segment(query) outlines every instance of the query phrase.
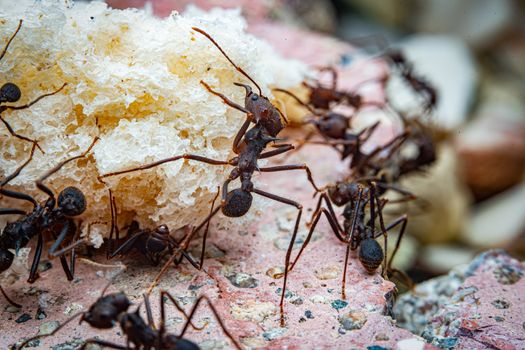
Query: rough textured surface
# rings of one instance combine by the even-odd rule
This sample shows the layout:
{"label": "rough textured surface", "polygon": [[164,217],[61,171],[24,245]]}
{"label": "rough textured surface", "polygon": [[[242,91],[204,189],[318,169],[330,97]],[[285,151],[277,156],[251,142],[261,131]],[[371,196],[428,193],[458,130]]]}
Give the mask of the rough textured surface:
{"label": "rough textured surface", "polygon": [[454,270],[447,275],[428,281],[417,286],[414,292],[403,296],[398,300],[394,308],[394,313],[400,325],[422,336],[434,345],[444,349],[523,349],[525,345],[525,304],[524,300],[525,282],[525,263],[519,262],[500,250],[493,250],[481,254],[468,265]]}

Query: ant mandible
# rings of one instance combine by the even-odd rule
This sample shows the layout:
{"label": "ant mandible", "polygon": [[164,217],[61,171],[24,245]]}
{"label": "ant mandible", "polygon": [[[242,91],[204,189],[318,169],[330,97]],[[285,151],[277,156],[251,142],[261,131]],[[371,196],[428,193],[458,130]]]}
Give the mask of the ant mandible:
{"label": "ant mandible", "polygon": [[[38,277],[38,264],[40,260],[43,248],[43,233],[47,231],[51,233],[55,241],[49,250],[49,254],[53,255],[68,235],[77,234],[77,228],[73,218],[83,213],[86,208],[86,200],[84,195],[77,187],[68,187],[62,190],[56,199],[52,190],[43,183],[48,177],[57,172],[67,163],[86,156],[97,141],[97,136],[86,151],[77,156],[64,160],[37,180],[36,185],[38,189],[47,194],[48,198],[42,206],[31,195],[6,189],[2,186],[17,176],[21,169],[17,169],[16,175],[9,176],[7,181],[1,182],[0,193],[6,197],[27,201],[33,205],[32,211],[28,213],[24,210],[12,208],[0,208],[0,215],[24,215],[15,222],[8,223],[0,236],[0,263],[1,271],[7,270],[11,265],[15,255],[8,250],[13,249],[17,255],[19,249],[25,247],[34,236],[38,236],[38,241],[30,271],[28,283],[34,283]],[[72,250],[69,267],[65,256],[60,256],[61,263],[68,280],[73,280],[75,261],[75,254]]]}
{"label": "ant mandible", "polygon": [[[45,97],[54,95],[61,91],[67,84],[63,84],[59,89],[53,92],[41,95],[29,103],[19,106],[9,106],[4,103],[14,103],[19,101],[21,97],[21,90],[16,84],[9,82],[0,87],[0,121],[3,123],[11,135],[19,139],[35,144],[40,151],[44,153],[37,141],[16,133],[9,123],[1,115],[5,110],[21,110],[29,108]],[[23,22],[21,19],[17,28],[14,34],[10,38],[0,54],[0,62],[6,54],[9,46],[21,28]]]}
{"label": "ant mandible", "polygon": [[[104,296],[105,288],[102,294],[90,307],[88,311],[78,313],[71,317],[50,333],[35,336],[25,341],[16,349],[20,350],[33,341],[40,338],[54,335],[62,328],[76,318],[81,315],[80,323],[86,322],[92,327],[98,329],[111,329],[118,323],[123,333],[126,337],[126,346],[94,338],[86,340],[80,350],[86,349],[89,344],[94,344],[105,347],[128,350],[137,349],[180,350],[196,350],[200,349],[195,343],[183,337],[189,326],[197,330],[204,329],[193,325],[192,320],[201,302],[205,301],[209,306],[223,331],[232,342],[236,349],[243,349],[239,343],[226,328],[217,311],[208,297],[200,295],[188,315],[171,294],[166,291],[160,291],[161,316],[159,328],[157,328],[153,320],[151,308],[148,297],[144,294],[144,301],[147,317],[147,323],[140,314],[140,304],[134,312],[127,312],[132,303],[124,293],[120,292]],[[165,327],[165,305],[169,299],[184,316],[187,320],[179,336],[167,333]]]}

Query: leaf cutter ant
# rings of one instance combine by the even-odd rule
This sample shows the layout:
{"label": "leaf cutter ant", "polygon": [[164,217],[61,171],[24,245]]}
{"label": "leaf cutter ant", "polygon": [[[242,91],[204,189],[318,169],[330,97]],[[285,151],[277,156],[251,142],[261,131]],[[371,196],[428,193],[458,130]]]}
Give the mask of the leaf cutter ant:
{"label": "leaf cutter ant", "polygon": [[[19,87],[15,83],[8,82],[0,87],[0,121],[3,123],[11,135],[19,139],[35,144],[40,151],[44,153],[37,141],[16,133],[9,123],[3,118],[1,114],[7,110],[21,110],[29,108],[45,97],[54,95],[61,91],[68,83],[63,84],[59,89],[52,92],[41,95],[32,101],[24,105],[16,106],[5,105],[5,103],[14,103],[19,101],[21,97],[21,92]],[[17,28],[14,33],[10,38],[0,54],[0,62],[5,55],[9,46],[21,28],[23,22],[21,19]]]}
{"label": "leaf cutter ant", "polygon": [[[66,159],[47,172],[36,181],[37,188],[49,196],[43,204],[38,203],[32,196],[24,193],[8,190],[3,187],[7,182],[3,181],[0,193],[4,196],[29,202],[34,206],[30,213],[20,209],[10,208],[0,208],[0,215],[23,215],[19,220],[7,224],[0,236],[0,251],[2,272],[9,268],[20,248],[25,247],[34,236],[38,237],[37,245],[30,271],[28,283],[34,283],[38,277],[38,264],[40,260],[44,243],[43,234],[48,231],[55,240],[48,253],[54,255],[67,236],[77,236],[77,227],[73,219],[85,211],[87,204],[84,194],[77,187],[68,187],[62,190],[56,198],[53,192],[44,182],[47,178],[60,170],[64,165],[87,155],[99,138],[97,136],[86,151],[79,155]],[[70,265],[64,256],[60,256],[60,262],[69,281],[73,279],[75,263],[74,249],[70,256]],[[15,254],[11,253],[9,249],[15,250]],[[17,176],[10,176],[10,180]]]}

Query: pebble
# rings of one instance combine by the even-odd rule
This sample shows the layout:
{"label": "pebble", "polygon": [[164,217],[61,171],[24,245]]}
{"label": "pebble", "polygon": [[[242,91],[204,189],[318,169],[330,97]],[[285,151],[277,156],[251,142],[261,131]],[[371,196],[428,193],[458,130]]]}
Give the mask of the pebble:
{"label": "pebble", "polygon": [[73,339],[63,343],[52,346],[52,350],[75,350],[82,346],[84,342],[84,340],[78,337],[73,338]]}
{"label": "pebble", "polygon": [[259,337],[241,337],[240,339],[241,343],[247,347],[249,349],[257,349],[262,348],[265,346],[265,342],[263,338]]}
{"label": "pebble", "polygon": [[282,267],[271,267],[266,271],[266,275],[272,278],[277,279],[282,278],[284,275],[284,268]]}
{"label": "pebble", "polygon": [[201,350],[214,350],[225,349],[229,348],[229,342],[225,339],[217,340],[219,339],[210,339],[212,340],[207,340],[203,342],[198,344]]}
{"label": "pebble", "polygon": [[254,300],[248,300],[242,305],[233,305],[231,308],[231,313],[234,318],[238,320],[251,321],[258,323],[262,322],[269,317],[276,315],[278,310],[276,306],[273,302],[261,302]]}
{"label": "pebble", "polygon": [[[27,345],[24,346],[28,348],[33,347],[39,347],[41,342],[39,339],[35,339],[33,340],[28,342]],[[11,349],[15,349],[16,347],[21,345],[26,339],[27,338],[22,338],[9,348]]]}
{"label": "pebble", "polygon": [[61,324],[57,321],[52,321],[50,322],[46,322],[40,325],[39,330],[39,334],[49,334],[59,327],[60,325]]}
{"label": "pebble", "polygon": [[35,319],[40,320],[42,320],[46,318],[47,316],[46,312],[40,307],[39,306],[36,312]]}
{"label": "pebble", "polygon": [[378,341],[386,341],[390,340],[390,339],[387,334],[383,333],[378,333],[377,335],[376,333],[375,340]]}
{"label": "pebble", "polygon": [[367,317],[365,312],[356,310],[354,310],[339,316],[339,321],[342,327],[346,330],[352,330],[361,329],[367,321]]}
{"label": "pebble", "polygon": [[10,313],[16,313],[20,311],[20,308],[17,307],[12,305],[10,305],[6,307],[5,310]]}
{"label": "pebble", "polygon": [[263,338],[268,341],[271,341],[277,339],[281,337],[286,333],[287,329],[285,328],[273,328],[275,329],[270,329],[269,331],[262,333]]}
{"label": "pebble", "polygon": [[383,346],[371,345],[373,346],[369,346],[368,345],[367,350],[389,350],[389,348],[381,347]]}
{"label": "pebble", "polygon": [[506,266],[499,267],[494,270],[493,273],[497,281],[501,284],[508,285],[512,285],[516,283],[521,279],[523,275],[522,271],[518,270],[511,266],[505,265]]}
{"label": "pebble", "polygon": [[68,315],[72,315],[74,313],[83,309],[83,307],[81,304],[75,303],[70,304],[72,305],[67,306],[64,312],[64,314]]}
{"label": "pebble", "polygon": [[334,300],[331,304],[331,305],[334,309],[339,310],[347,306],[348,304],[348,302],[343,300],[337,299],[339,300]]}
{"label": "pebble", "polygon": [[404,339],[398,342],[397,341],[396,348],[398,350],[424,350],[426,344],[423,340],[415,338],[410,338],[408,339]]}
{"label": "pebble", "polygon": [[310,310],[306,310],[305,313],[306,318],[311,319],[315,318],[314,317],[313,314]]}
{"label": "pebble", "polygon": [[309,300],[313,303],[321,303],[326,304],[328,303],[328,299],[325,297],[321,295],[312,295]]}
{"label": "pebble", "polygon": [[507,309],[510,307],[510,303],[508,301],[501,299],[497,299],[491,302],[491,303],[495,308],[500,309]]}
{"label": "pebble", "polygon": [[315,276],[319,279],[322,280],[326,280],[335,279],[339,277],[341,270],[339,266],[336,266],[332,265],[330,266],[321,267],[321,268],[314,271]]}
{"label": "pebble", "polygon": [[32,319],[32,318],[29,314],[25,313],[24,313],[15,320],[16,323],[24,323]]}
{"label": "pebble", "polygon": [[244,273],[238,273],[231,275],[227,276],[228,280],[235,286],[239,288],[255,288],[258,286],[259,282],[257,279],[248,274]]}
{"label": "pebble", "polygon": [[53,267],[52,263],[48,260],[44,260],[46,261],[41,261],[38,265],[38,271],[40,272],[44,272],[52,268]]}

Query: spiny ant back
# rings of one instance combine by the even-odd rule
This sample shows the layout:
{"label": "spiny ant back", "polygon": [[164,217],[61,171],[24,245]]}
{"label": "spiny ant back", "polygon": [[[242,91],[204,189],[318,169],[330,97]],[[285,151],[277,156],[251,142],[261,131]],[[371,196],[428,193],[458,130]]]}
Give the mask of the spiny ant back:
{"label": "spiny ant back", "polygon": [[70,186],[61,191],[58,197],[58,206],[66,216],[77,216],[81,214],[85,211],[87,206],[86,199],[82,191],[75,187]]}
{"label": "spiny ant back", "polygon": [[371,238],[369,238],[362,241],[360,245],[359,252],[359,259],[364,267],[368,273],[374,273],[376,269],[380,266],[383,261],[384,257],[383,251],[381,247],[377,241]]}
{"label": "spiny ant back", "polygon": [[250,192],[244,191],[241,189],[234,189],[227,194],[226,200],[224,205],[222,209],[223,214],[229,217],[239,217],[245,215],[249,210],[251,206],[253,198],[252,194]]}
{"label": "spiny ant back", "polygon": [[0,89],[0,102],[17,102],[21,97],[21,92],[18,86],[12,83],[5,83]]}

